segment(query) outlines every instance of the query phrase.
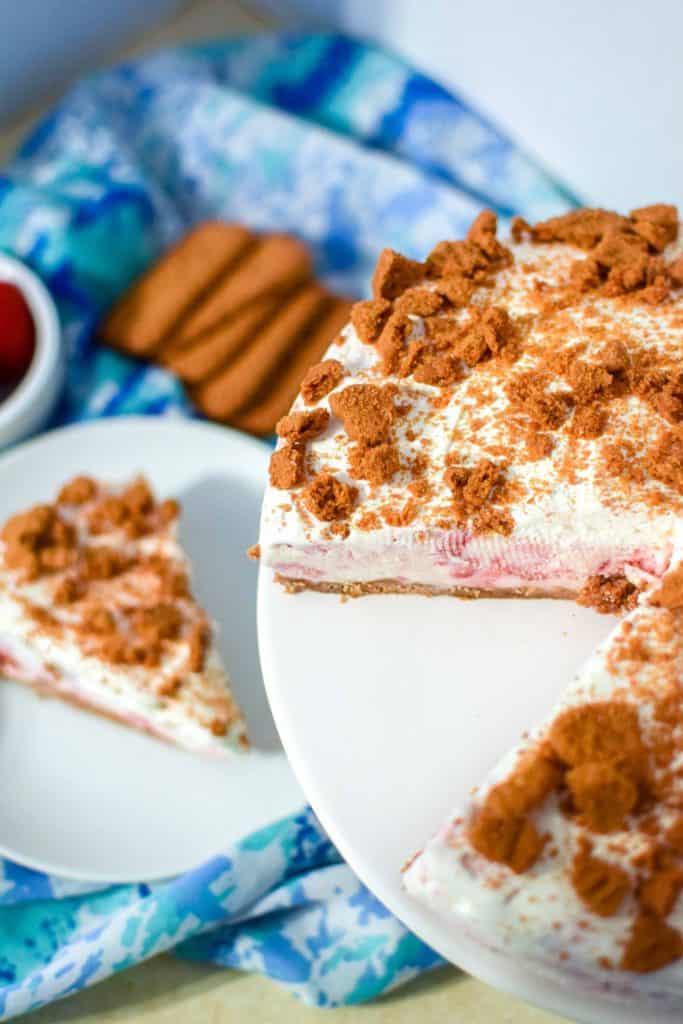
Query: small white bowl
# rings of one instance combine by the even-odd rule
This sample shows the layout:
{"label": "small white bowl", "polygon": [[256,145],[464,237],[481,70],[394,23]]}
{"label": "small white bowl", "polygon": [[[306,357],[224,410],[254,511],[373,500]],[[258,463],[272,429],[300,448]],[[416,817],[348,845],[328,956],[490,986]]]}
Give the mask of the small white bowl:
{"label": "small white bowl", "polygon": [[43,426],[54,409],[62,388],[65,367],[62,352],[60,323],[55,305],[48,291],[35,273],[19,260],[0,253],[0,281],[13,283],[21,290],[30,310],[35,326],[35,350],[29,368],[17,386],[4,400],[0,400],[0,449],[25,438]]}

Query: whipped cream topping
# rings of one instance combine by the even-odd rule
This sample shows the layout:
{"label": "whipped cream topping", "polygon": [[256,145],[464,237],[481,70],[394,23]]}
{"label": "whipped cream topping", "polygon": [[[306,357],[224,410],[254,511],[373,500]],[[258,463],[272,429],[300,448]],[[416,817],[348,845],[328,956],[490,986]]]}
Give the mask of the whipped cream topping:
{"label": "whipped cream topping", "polygon": [[[351,324],[330,347],[325,358],[340,361],[346,373],[331,395],[355,384],[392,384],[401,413],[392,432],[402,468],[387,482],[375,485],[351,477],[350,442],[339,419],[332,415],[326,431],[307,443],[307,476],[326,470],[359,490],[345,536],[311,514],[300,499],[301,489],[282,490],[269,486],[265,496],[259,537],[263,562],[284,576],[314,581],[346,582],[391,579],[446,588],[469,586],[491,589],[515,587],[575,591],[590,574],[661,575],[669,560],[675,519],[683,510],[683,498],[674,488],[646,474],[639,483],[614,480],[604,466],[608,449],[629,439],[642,451],[654,442],[666,420],[640,397],[631,393],[611,399],[607,425],[600,438],[578,437],[572,433],[571,418],[553,433],[553,449],[548,457],[531,461],[518,432],[511,430],[512,411],[506,387],[511,375],[535,370],[551,345],[566,351],[580,351],[583,359],[596,357],[610,338],[627,339],[630,352],[676,361],[683,329],[683,299],[678,291],[670,301],[654,306],[589,294],[569,308],[539,312],[545,292],[566,280],[570,267],[587,256],[580,250],[561,244],[508,244],[515,261],[497,274],[493,287],[476,289],[471,304],[503,306],[524,337],[520,356],[512,367],[493,359],[475,366],[445,395],[441,388],[383,373],[378,349],[362,342]],[[506,464],[507,484],[513,496],[506,506],[515,523],[511,534],[479,533],[452,521],[452,495],[444,479],[445,465],[454,455],[466,466],[484,458]],[[410,491],[417,462],[430,488],[417,497]],[[411,503],[410,522],[394,526],[387,514]],[[668,245],[662,257],[672,263],[681,253],[680,241]],[[424,319],[412,315],[414,339],[425,334]],[[447,315],[457,323],[467,321],[468,311],[458,310]],[[559,378],[550,384],[550,393],[567,392]],[[329,411],[331,394],[314,405]],[[293,410],[311,409],[298,397]]]}
{"label": "whipped cream topping", "polygon": [[[683,683],[683,610],[651,607],[646,599],[618,624],[606,641],[596,650],[546,722],[534,729],[516,749],[505,755],[466,806],[449,819],[404,870],[404,886],[412,896],[455,922],[480,944],[526,962],[541,973],[572,978],[586,990],[649,995],[658,1000],[677,1001],[683,993],[683,945],[677,957],[658,969],[642,964],[627,971],[622,961],[635,922],[644,912],[639,903],[654,851],[663,849],[661,838],[678,820],[683,785],[679,777],[660,802],[654,801],[641,818],[627,818],[622,827],[602,832],[590,831],[581,815],[567,810],[567,792],[549,794],[532,812],[533,825],[546,842],[534,864],[520,873],[484,857],[473,845],[468,831],[496,786],[512,778],[523,757],[534,750],[565,712],[614,699],[635,708],[641,734],[649,749],[654,749],[662,728],[660,698],[667,692],[669,713],[681,718]],[[589,837],[592,857],[624,874],[627,892],[609,912],[596,913],[580,898],[572,878],[578,852]],[[683,901],[674,897],[672,909],[662,917],[666,927],[683,934]],[[678,747],[672,758],[653,765],[655,786],[662,772],[675,774],[683,756]],[[591,895],[609,897],[611,881],[593,882]],[[657,939],[652,938],[646,951],[656,948]],[[672,739],[675,747],[679,737],[674,725]]]}
{"label": "whipped cream topping", "polygon": [[[9,550],[31,533],[33,509],[7,522],[0,545],[0,671],[7,677],[26,682],[40,691],[93,709],[190,750],[222,755],[245,742],[244,723],[230,692],[228,677],[214,644],[212,627],[191,594],[189,563],[177,539],[176,508],[157,505],[152,496],[141,493],[146,521],[141,525],[124,518],[119,505],[132,488],[94,485],[94,492],[78,503],[62,499],[53,506],[43,506],[70,530],[64,550],[47,552],[57,568],[26,570],[20,559],[33,557],[31,550]],[[201,630],[201,651],[196,651],[196,631]],[[37,558],[46,549],[36,542]]]}

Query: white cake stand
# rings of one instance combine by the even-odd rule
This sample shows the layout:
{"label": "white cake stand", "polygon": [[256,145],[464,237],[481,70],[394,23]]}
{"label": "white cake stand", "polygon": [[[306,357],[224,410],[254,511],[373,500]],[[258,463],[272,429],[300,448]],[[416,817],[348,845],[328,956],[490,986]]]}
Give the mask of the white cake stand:
{"label": "white cake stand", "polygon": [[451,598],[376,596],[342,602],[338,596],[307,592],[289,596],[273,580],[270,570],[260,569],[258,621],[262,669],[275,721],[297,777],[334,843],[361,879],[408,927],[454,964],[496,987],[585,1024],[636,1024],[680,1021],[680,1013],[659,1014],[635,1001],[578,992],[575,980],[543,977],[479,946],[455,926],[409,899],[401,889],[400,866],[463,800],[503,753],[518,742],[524,731],[547,714],[584,659],[611,628],[613,621],[565,601],[517,600],[458,601]]}

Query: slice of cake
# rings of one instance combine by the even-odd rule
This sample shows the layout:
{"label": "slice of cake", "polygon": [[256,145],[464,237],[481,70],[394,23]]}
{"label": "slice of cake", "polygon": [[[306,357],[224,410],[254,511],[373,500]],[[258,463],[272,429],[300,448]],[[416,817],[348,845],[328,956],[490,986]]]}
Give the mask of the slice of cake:
{"label": "slice of cake", "polygon": [[373,298],[355,305],[350,322],[319,363],[306,373],[294,408],[278,423],[279,445],[272,459],[260,534],[261,558],[287,586],[351,592],[398,591],[576,596],[607,611],[633,600],[637,586],[662,574],[669,560],[674,522],[683,510],[683,371],[679,360],[683,338],[683,261],[676,208],[660,204],[634,211],[627,217],[601,210],[581,210],[531,227],[518,219],[510,242],[499,242],[493,213],[480,214],[465,240],[440,242],[423,263],[385,249],[373,277]]}
{"label": "slice of cake", "polygon": [[174,500],[157,501],[144,477],[118,489],[81,476],[64,485],[54,503],[36,506],[7,520],[0,534],[0,674],[28,684],[43,695],[58,697],[130,725],[185,748],[207,754],[225,754],[230,747],[247,745],[244,723],[230,691],[228,679],[213,641],[211,623],[191,593],[188,561],[179,544],[175,527],[180,507]]}
{"label": "slice of cake", "polygon": [[660,1001],[683,997],[683,707],[683,569],[678,565],[648,600],[626,616],[591,658],[550,719],[504,759],[459,815],[450,820],[403,871],[407,892],[446,915],[475,940],[544,971],[558,972],[592,991],[647,992]]}

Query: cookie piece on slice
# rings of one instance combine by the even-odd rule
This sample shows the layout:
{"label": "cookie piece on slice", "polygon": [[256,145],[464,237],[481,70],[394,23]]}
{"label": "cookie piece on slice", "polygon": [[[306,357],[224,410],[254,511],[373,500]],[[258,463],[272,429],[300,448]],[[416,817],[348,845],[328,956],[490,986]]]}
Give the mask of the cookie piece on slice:
{"label": "cookie piece on slice", "polygon": [[44,695],[58,697],[198,753],[220,755],[248,745],[243,719],[231,693],[228,678],[214,643],[212,623],[191,592],[189,562],[177,539],[178,504],[173,500],[158,501],[144,476],[116,488],[85,476],[67,482],[53,503],[38,505],[11,517],[0,530],[0,675],[26,683]]}
{"label": "cookie piece on slice", "polygon": [[562,698],[553,715],[504,758],[461,811],[449,819],[403,871],[407,892],[447,917],[479,943],[546,973],[555,973],[585,990],[650,995],[662,1005],[680,1004],[683,988],[683,775],[683,570],[676,568],[618,624]]}
{"label": "cookie piece on slice", "polygon": [[[263,561],[286,587],[359,594],[380,592],[577,598],[601,611],[629,610],[638,587],[663,573],[671,556],[673,534],[683,511],[683,241],[675,208],[659,204],[624,216],[599,210],[579,210],[532,227],[516,222],[511,239],[499,241],[493,213],[480,213],[464,240],[440,242],[422,263],[385,249],[373,278],[373,297],[353,306],[349,323],[303,380],[291,414],[328,416],[326,429],[305,437],[281,436],[273,463],[298,461],[300,473],[273,473],[265,497],[259,540]],[[310,501],[322,479],[328,487],[353,489],[353,496],[335,509]]]}

